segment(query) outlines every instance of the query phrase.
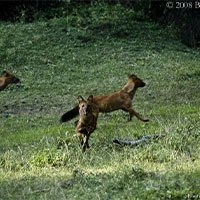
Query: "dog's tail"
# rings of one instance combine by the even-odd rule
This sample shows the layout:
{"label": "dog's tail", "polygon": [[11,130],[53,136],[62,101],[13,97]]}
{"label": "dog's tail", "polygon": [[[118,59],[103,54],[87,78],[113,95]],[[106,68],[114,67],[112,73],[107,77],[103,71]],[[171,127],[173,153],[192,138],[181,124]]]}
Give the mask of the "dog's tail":
{"label": "dog's tail", "polygon": [[65,113],[61,116],[60,121],[61,123],[66,122],[76,117],[79,113],[79,106],[74,107],[72,110],[71,110]]}

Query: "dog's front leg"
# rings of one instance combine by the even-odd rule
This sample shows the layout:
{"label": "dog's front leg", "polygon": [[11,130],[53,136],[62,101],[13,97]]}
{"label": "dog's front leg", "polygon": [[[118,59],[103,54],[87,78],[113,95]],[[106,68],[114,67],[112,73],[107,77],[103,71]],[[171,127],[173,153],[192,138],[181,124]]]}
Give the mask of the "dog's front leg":
{"label": "dog's front leg", "polygon": [[129,111],[130,117],[129,121],[130,120],[131,122],[132,118],[133,114],[134,115],[140,120],[144,122],[148,122],[149,120],[150,119],[145,119],[141,116],[138,114],[140,113],[138,113],[132,109]]}
{"label": "dog's front leg", "polygon": [[88,141],[89,141],[90,134],[88,133],[86,136],[85,134],[84,141],[82,148],[82,152],[85,152],[86,148],[90,148],[89,145]]}

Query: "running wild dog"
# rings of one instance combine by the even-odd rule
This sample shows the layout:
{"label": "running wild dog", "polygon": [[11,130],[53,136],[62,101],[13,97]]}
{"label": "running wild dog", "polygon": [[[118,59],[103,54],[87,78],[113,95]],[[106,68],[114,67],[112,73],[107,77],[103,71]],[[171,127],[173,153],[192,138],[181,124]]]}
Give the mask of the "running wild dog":
{"label": "running wild dog", "polygon": [[77,136],[82,146],[82,152],[85,152],[86,148],[89,148],[89,143],[88,143],[91,133],[93,133],[96,128],[97,121],[98,115],[98,109],[93,103],[93,96],[89,96],[87,100],[83,99],[84,98],[80,96],[78,97],[79,107],[79,120],[75,122],[75,128]]}
{"label": "running wild dog", "polygon": [[18,78],[6,71],[3,71],[2,76],[1,78],[0,76],[0,91],[4,90],[9,84],[15,84],[20,82],[20,80]]}
{"label": "running wild dog", "polygon": [[[121,109],[122,110],[129,113],[129,121],[131,121],[133,116],[135,116],[140,120],[144,122],[148,122],[150,120],[145,118],[144,118],[137,113],[132,107],[132,101],[134,97],[135,93],[138,88],[146,86],[145,85],[145,83],[139,78],[135,75],[134,74],[130,75],[129,73],[128,77],[128,81],[126,85],[120,90],[116,92],[110,94],[98,96],[94,96],[93,99],[93,103],[98,107],[99,111],[105,113],[110,112]],[[70,120],[77,116],[79,112],[79,107],[77,106],[71,110],[63,114],[60,120],[61,122],[65,122]]]}

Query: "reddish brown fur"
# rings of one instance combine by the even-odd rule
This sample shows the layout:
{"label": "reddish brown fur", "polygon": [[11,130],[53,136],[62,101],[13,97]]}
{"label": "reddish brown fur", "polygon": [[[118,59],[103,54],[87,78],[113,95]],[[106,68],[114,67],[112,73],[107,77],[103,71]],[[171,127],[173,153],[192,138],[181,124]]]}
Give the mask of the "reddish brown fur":
{"label": "reddish brown fur", "polygon": [[100,96],[95,96],[94,98],[94,102],[99,109],[99,112],[109,112],[114,111],[120,109],[125,110],[123,111],[129,112],[129,120],[132,120],[133,115],[134,115],[139,119],[145,122],[150,121],[147,119],[145,119],[140,116],[137,112],[132,109],[132,100],[138,87],[144,87],[145,85],[145,83],[135,75],[128,75],[129,80],[128,81],[126,85],[119,91],[111,94]]}
{"label": "reddish brown fur", "polygon": [[[84,100],[83,97],[80,96],[78,99],[79,105],[79,119],[75,124],[76,133],[80,142],[82,146],[82,151],[85,152],[86,148],[89,148],[89,143],[88,143],[91,132],[92,134],[96,128],[96,126],[98,115],[99,112],[97,107],[93,104],[93,96],[89,96],[87,100]],[[83,137],[84,135],[84,139]]]}
{"label": "reddish brown fur", "polygon": [[[106,95],[98,96],[94,96],[94,104],[99,108],[99,112],[111,112],[116,110],[121,109],[127,112],[129,112],[129,120],[131,120],[134,115],[140,120],[146,122],[150,121],[149,120],[142,117],[132,108],[132,101],[136,91],[139,87],[144,87],[145,83],[139,78],[135,75],[133,74],[128,76],[129,79],[127,83],[122,89],[117,92]],[[78,115],[78,105],[71,110],[62,115],[61,120],[61,122],[65,122],[73,118]]]}
{"label": "reddish brown fur", "polygon": [[8,85],[13,83],[14,84],[19,83],[20,81],[18,78],[6,71],[3,71],[2,76],[0,79],[0,91],[4,90]]}

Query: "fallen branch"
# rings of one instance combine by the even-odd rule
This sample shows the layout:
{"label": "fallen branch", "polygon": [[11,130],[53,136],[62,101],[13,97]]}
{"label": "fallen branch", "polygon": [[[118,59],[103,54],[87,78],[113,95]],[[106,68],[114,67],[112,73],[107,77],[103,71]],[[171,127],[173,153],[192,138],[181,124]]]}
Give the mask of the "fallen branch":
{"label": "fallen branch", "polygon": [[31,194],[38,193],[48,192],[52,189],[50,188],[43,188],[45,189],[40,189],[32,191]]}
{"label": "fallen branch", "polygon": [[166,135],[146,135],[148,136],[144,136],[140,139],[136,140],[125,140],[119,139],[117,138],[113,140],[113,143],[120,145],[128,145],[132,147],[134,147],[140,144],[148,141],[152,139],[159,139],[165,136]]}

